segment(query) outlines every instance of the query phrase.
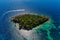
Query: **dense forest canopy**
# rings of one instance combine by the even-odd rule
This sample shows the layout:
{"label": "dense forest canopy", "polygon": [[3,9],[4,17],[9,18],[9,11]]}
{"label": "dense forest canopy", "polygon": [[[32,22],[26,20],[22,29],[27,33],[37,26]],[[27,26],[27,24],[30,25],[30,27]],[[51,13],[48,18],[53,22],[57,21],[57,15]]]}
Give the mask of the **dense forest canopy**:
{"label": "dense forest canopy", "polygon": [[12,21],[15,23],[19,23],[19,29],[23,28],[22,29],[30,30],[35,27],[42,24],[47,21],[48,21],[49,18],[45,16],[37,15],[27,14],[23,14],[25,15],[21,15],[13,17],[11,20]]}

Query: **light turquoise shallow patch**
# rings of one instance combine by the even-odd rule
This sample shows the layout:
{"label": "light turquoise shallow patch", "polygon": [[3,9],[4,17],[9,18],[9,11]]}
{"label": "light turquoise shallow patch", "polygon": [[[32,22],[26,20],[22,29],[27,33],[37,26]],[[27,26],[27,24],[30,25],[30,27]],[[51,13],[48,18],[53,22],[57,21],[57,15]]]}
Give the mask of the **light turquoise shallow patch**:
{"label": "light turquoise shallow patch", "polygon": [[57,27],[60,28],[60,26]]}
{"label": "light turquoise shallow patch", "polygon": [[59,33],[60,35],[60,32]]}
{"label": "light turquoise shallow patch", "polygon": [[35,32],[40,32],[42,30],[40,29],[47,31],[47,37],[49,40],[53,40],[53,39],[50,34],[52,32],[48,31],[52,29],[50,28],[56,28],[53,23],[49,23],[47,22],[34,29]]}

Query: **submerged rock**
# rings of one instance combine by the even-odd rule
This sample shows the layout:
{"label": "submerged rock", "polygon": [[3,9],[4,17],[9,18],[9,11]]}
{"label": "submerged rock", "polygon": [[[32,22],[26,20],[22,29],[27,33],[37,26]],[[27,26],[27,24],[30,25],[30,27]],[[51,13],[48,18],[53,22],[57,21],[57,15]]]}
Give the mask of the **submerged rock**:
{"label": "submerged rock", "polygon": [[20,24],[19,25],[19,29],[31,30],[32,29],[44,23],[49,20],[49,18],[45,16],[38,15],[30,14],[23,14],[25,15],[20,15],[16,16],[11,19],[12,22]]}

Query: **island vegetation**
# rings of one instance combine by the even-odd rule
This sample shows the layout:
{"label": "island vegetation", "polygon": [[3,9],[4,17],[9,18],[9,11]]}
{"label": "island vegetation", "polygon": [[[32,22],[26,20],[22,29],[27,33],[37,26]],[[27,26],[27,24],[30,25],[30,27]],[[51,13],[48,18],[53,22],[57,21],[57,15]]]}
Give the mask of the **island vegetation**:
{"label": "island vegetation", "polygon": [[12,22],[20,24],[19,25],[19,29],[23,29],[30,30],[40,25],[49,20],[49,18],[45,16],[38,15],[30,14],[23,14],[25,15],[20,15],[16,16],[11,19]]}

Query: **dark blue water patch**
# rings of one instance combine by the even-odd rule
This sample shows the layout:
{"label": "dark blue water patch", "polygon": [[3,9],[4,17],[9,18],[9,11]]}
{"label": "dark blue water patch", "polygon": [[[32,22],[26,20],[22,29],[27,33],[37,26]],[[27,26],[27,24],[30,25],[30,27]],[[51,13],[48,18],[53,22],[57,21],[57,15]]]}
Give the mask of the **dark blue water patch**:
{"label": "dark blue water patch", "polygon": [[[10,10],[18,9],[23,8],[23,9],[27,9],[31,12],[42,13],[47,14],[51,16],[52,16],[53,20],[54,18],[54,23],[56,26],[57,28],[60,24],[60,8],[59,4],[60,4],[58,1],[42,1],[40,2],[24,2],[20,3],[22,2],[9,3],[8,2],[6,3],[0,3],[0,16],[4,14],[6,12]],[[8,21],[7,23],[8,20],[4,18],[2,18],[4,19],[0,21],[0,40],[11,40],[12,39],[12,35],[9,31],[10,29]],[[56,40],[58,39],[59,40],[60,38],[59,39],[60,35],[57,33],[60,32],[60,31],[59,27],[58,29],[52,29],[51,32],[53,39]],[[6,14],[6,16],[7,16],[7,15]],[[4,15],[4,17],[5,17],[5,16]]]}
{"label": "dark blue water patch", "polygon": [[[27,8],[27,9],[32,9],[33,10],[33,9],[37,9],[43,12],[46,12],[46,11],[49,12],[49,11],[53,11],[53,9],[56,10],[57,7],[56,7],[57,3],[56,2],[53,2],[53,1],[51,2],[51,1],[50,2],[49,1],[46,1],[45,3],[43,0],[42,2],[15,2],[15,3],[6,3],[4,4],[5,3],[1,4],[1,7],[0,8],[2,8],[0,9],[1,10],[1,12],[5,12],[5,9],[7,11],[12,9]],[[44,3],[43,2],[44,2]],[[2,10],[1,9],[2,9]],[[49,14],[49,13],[48,14]]]}
{"label": "dark blue water patch", "polygon": [[54,40],[58,40],[56,39],[60,40],[59,36],[60,37],[59,31],[60,33],[60,29],[58,28],[55,29],[51,29],[51,35],[53,39]]}
{"label": "dark blue water patch", "polygon": [[12,37],[12,35],[10,31],[10,27],[9,29],[8,27],[4,25],[5,26],[0,26],[0,39],[3,40],[9,39],[10,40]]}

